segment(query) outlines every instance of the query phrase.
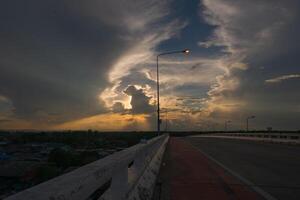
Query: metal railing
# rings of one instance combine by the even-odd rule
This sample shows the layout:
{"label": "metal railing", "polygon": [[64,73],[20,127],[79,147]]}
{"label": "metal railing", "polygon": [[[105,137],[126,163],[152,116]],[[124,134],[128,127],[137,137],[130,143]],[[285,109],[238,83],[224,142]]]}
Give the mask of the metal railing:
{"label": "metal railing", "polygon": [[84,166],[77,169],[69,173],[65,174],[6,198],[5,200],[112,200],[135,199],[140,199],[140,197],[147,197],[144,199],[150,199],[152,194],[155,182],[167,141],[169,137],[166,134],[152,139],[144,143],[141,143]]}

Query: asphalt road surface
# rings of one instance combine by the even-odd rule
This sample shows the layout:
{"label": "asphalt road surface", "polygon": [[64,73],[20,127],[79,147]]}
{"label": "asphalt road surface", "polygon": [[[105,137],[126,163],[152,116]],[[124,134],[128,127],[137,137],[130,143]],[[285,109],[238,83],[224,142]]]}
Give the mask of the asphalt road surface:
{"label": "asphalt road surface", "polygon": [[210,138],[190,137],[185,139],[193,145],[193,146],[214,159],[237,174],[253,183],[256,186],[268,193],[276,199],[283,200],[300,200],[300,146],[291,146],[279,144],[272,144],[259,142],[231,139]]}

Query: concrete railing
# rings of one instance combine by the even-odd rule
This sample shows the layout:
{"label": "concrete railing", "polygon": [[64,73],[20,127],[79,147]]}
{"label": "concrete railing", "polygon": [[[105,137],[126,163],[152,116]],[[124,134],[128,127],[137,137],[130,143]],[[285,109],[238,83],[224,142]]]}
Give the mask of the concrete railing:
{"label": "concrete railing", "polygon": [[218,138],[239,139],[257,141],[267,142],[276,143],[288,144],[295,145],[299,145],[300,143],[300,134],[286,133],[250,133],[244,132],[246,133],[220,133],[208,134],[204,134],[192,136],[190,137],[211,137]]}
{"label": "concrete railing", "polygon": [[151,199],[156,179],[160,166],[163,154],[169,137],[166,135],[157,137],[144,143],[141,143],[119,152],[79,168],[73,171],[23,191],[7,198],[4,200],[126,200],[124,199],[137,200],[142,199],[144,200]]}
{"label": "concrete railing", "polygon": [[247,137],[267,138],[285,139],[298,140],[300,139],[300,134],[282,133],[250,133],[244,132],[246,133],[219,133],[215,135],[230,136]]}

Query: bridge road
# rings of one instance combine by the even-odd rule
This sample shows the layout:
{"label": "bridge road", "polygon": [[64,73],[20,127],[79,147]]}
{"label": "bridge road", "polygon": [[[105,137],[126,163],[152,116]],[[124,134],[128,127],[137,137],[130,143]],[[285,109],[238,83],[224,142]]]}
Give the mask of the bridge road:
{"label": "bridge road", "polygon": [[222,168],[209,159],[189,142],[190,139],[185,140],[181,138],[176,138],[172,137],[169,141],[163,160],[159,176],[158,177],[161,187],[157,187],[154,197],[155,200],[199,200],[203,199],[208,200],[231,200],[235,199],[250,200],[262,199],[262,197],[252,190],[252,189],[245,185]]}
{"label": "bridge road", "polygon": [[194,137],[191,137],[184,139],[204,153],[216,160],[223,165],[251,182],[277,199],[282,200],[300,200],[300,146],[292,146],[280,144],[274,144],[250,141],[231,139],[210,138]]}

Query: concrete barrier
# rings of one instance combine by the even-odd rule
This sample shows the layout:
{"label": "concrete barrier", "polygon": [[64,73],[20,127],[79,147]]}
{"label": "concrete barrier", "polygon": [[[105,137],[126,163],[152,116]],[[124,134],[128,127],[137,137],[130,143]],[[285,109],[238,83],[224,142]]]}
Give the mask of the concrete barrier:
{"label": "concrete barrier", "polygon": [[73,171],[23,191],[7,198],[4,200],[123,200],[127,199],[142,200],[146,200],[151,199],[157,174],[158,174],[163,154],[169,137],[164,135],[150,140],[145,143],[141,143],[119,152],[79,168]]}
{"label": "concrete barrier", "polygon": [[214,134],[207,134],[192,136],[193,137],[211,137],[220,138],[237,139],[248,140],[265,142],[276,143],[298,145],[300,144],[300,134],[280,133],[218,133]]}

